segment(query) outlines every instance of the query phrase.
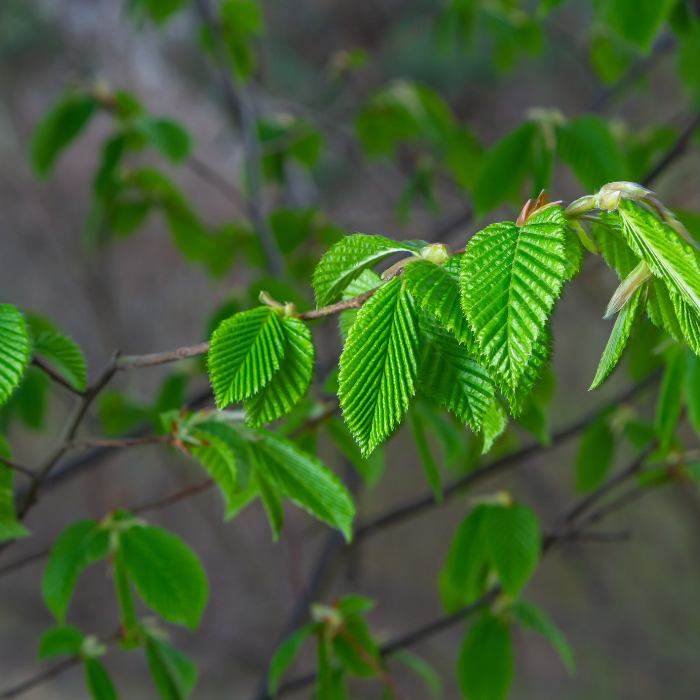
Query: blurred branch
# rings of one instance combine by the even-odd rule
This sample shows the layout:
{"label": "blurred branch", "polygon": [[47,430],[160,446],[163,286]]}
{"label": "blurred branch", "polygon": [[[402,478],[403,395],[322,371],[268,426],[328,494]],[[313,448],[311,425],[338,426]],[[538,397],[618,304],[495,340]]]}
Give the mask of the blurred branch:
{"label": "blurred branch", "polygon": [[48,375],[52,381],[68,390],[70,392],[78,396],[83,397],[86,393],[79,390],[74,387],[40,357],[34,356],[32,359],[32,364]]}
{"label": "blurred branch", "polygon": [[0,692],[0,700],[8,700],[16,698],[43,683],[49,681],[81,663],[81,659],[77,657],[72,657],[68,659],[10,689]]}
{"label": "blurred branch", "polygon": [[202,160],[192,155],[186,162],[186,166],[201,179],[209,184],[235,205],[240,211],[245,211],[247,204],[243,195],[237,188],[217,171]]}
{"label": "blurred branch", "polygon": [[0,568],[0,576],[11,573],[17,570],[19,570],[35,562],[45,559],[50,554],[50,548],[47,548],[34,553],[18,559]]}
{"label": "blurred branch", "polygon": [[0,456],[0,464],[1,464],[33,480],[37,478],[36,474],[30,469],[2,456]]}

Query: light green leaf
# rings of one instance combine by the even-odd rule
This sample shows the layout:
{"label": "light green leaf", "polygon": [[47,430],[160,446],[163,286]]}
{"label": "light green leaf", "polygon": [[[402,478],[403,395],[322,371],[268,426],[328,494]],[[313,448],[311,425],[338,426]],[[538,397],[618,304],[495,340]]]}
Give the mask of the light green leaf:
{"label": "light green leaf", "polygon": [[410,652],[402,648],[391,654],[392,658],[404,664],[423,680],[429,691],[431,696],[435,698],[442,698],[442,682],[440,676],[434,668],[424,660]]}
{"label": "light green leaf", "polygon": [[297,630],[284,641],[277,649],[270,663],[268,679],[268,691],[271,696],[275,695],[279,687],[279,680],[291,665],[297,656],[303,644],[306,640],[313,632],[313,627],[309,624]]}
{"label": "light green leaf", "polygon": [[462,646],[458,663],[458,670],[461,691],[466,700],[504,700],[512,683],[514,668],[512,643],[509,626],[502,620],[489,615],[482,618],[472,626]]}
{"label": "light green leaf", "polygon": [[589,390],[599,388],[614,369],[622,356],[633,328],[642,311],[640,304],[641,299],[647,295],[647,286],[643,285],[636,290],[617,316],[614,326],[603,353],[592,384]]}
{"label": "light green leaf", "polygon": [[484,416],[482,425],[483,443],[482,455],[488,453],[491,449],[494,443],[504,432],[508,425],[508,415],[498,399],[494,398],[491,402]]}
{"label": "light green leaf", "polygon": [[31,356],[31,345],[26,325],[24,319],[15,306],[8,304],[0,304],[0,406],[6,401],[20,382]]}
{"label": "light green leaf", "polygon": [[238,490],[238,474],[236,458],[234,451],[225,440],[216,433],[222,431],[233,433],[234,439],[238,439],[238,435],[231,427],[219,422],[204,423],[192,432],[192,436],[201,441],[202,445],[193,445],[189,447],[191,454],[195,457],[218,484],[226,502],[228,519],[232,501]]}
{"label": "light green leaf", "polygon": [[75,627],[71,626],[57,627],[50,629],[42,635],[39,645],[38,658],[41,661],[63,655],[72,656],[76,656],[80,653],[83,640],[83,635],[81,631]]}
{"label": "light green leaf", "polygon": [[[14,470],[0,463],[0,541],[15,539],[29,536],[29,532],[17,519],[15,511],[15,503],[13,483],[14,479]],[[4,435],[0,434],[0,456],[12,460],[12,451]]]}
{"label": "light green leaf", "polygon": [[314,348],[311,334],[304,322],[292,317],[282,319],[281,327],[285,345],[279,369],[262,389],[245,403],[248,423],[254,427],[272,422],[290,413],[306,393],[312,377],[314,362]]}
{"label": "light green leaf", "polygon": [[408,418],[414,440],[423,468],[426,477],[433,491],[436,502],[442,502],[443,498],[442,487],[439,470],[436,462],[434,458],[425,433],[425,426],[421,414],[413,407],[408,410]]}
{"label": "light green leaf", "polygon": [[506,507],[492,506],[486,511],[482,525],[488,555],[498,575],[505,592],[513,596],[517,594],[536,568],[541,552],[541,533],[537,518],[530,508],[521,504],[514,504]]}
{"label": "light green leaf", "polygon": [[144,117],[137,121],[136,126],[150,144],[158,150],[173,163],[181,162],[189,155],[191,148],[191,138],[188,132],[176,121],[169,119]]}
{"label": "light green leaf", "polygon": [[612,465],[615,447],[615,439],[609,424],[610,416],[610,410],[602,412],[583,432],[576,465],[576,487],[579,492],[589,492],[601,484],[609,472]]}
{"label": "light green leaf", "polygon": [[441,406],[452,412],[462,421],[468,424],[475,433],[479,431],[495,392],[493,381],[487,372],[469,352],[464,345],[460,345],[454,337],[436,326],[421,324],[428,340],[424,347],[421,361],[420,378],[422,391]]}
{"label": "light green leaf", "polygon": [[515,391],[535,349],[538,339],[545,333],[549,317],[566,277],[565,236],[566,221],[559,207],[551,207],[538,214],[521,227],[509,222],[489,226],[471,239],[465,254],[461,277],[462,307],[475,333],[483,358],[505,386]]}
{"label": "light green leaf", "polygon": [[84,660],[84,666],[86,683],[93,700],[119,700],[116,691],[110,677],[102,664],[94,658],[89,658]]}
{"label": "light green leaf", "polygon": [[344,670],[358,677],[367,677],[375,675],[379,660],[379,651],[367,623],[363,617],[357,614],[346,614],[344,618],[343,632],[333,637],[333,649]]}
{"label": "light green leaf", "polygon": [[49,332],[43,332],[34,340],[34,353],[48,359],[54,366],[74,388],[84,392],[86,387],[87,377],[87,368],[83,354],[77,345],[68,337],[59,333]]}
{"label": "light green leaf", "polygon": [[[473,336],[469,325],[462,312],[460,305],[459,280],[459,272],[463,255],[450,259],[450,267],[446,264],[441,266],[427,260],[415,261],[406,266],[404,273],[404,284],[412,296],[417,306],[424,310],[441,323],[443,327],[454,334],[458,341],[469,346],[473,341]],[[450,275],[450,269],[456,269],[456,276]]]}
{"label": "light green leaf", "polygon": [[323,422],[334,443],[346,458],[350,461],[370,487],[375,486],[384,471],[385,465],[384,449],[380,445],[367,458],[363,457],[361,451],[354,440],[347,425],[337,418],[332,417]]}
{"label": "light green leaf", "polygon": [[[365,269],[362,273],[345,288],[342,293],[342,300],[347,300],[355,297],[374,289],[378,288],[382,283],[381,277],[377,274],[369,269]],[[340,333],[343,340],[345,342],[354,323],[358,312],[355,308],[340,312],[338,321]]]}
{"label": "light green leaf", "polygon": [[334,244],[322,258],[314,271],[313,283],[318,309],[335,301],[343,290],[366,269],[399,252],[415,254],[424,246],[425,242],[409,241],[396,242],[379,236],[356,234],[345,238]]}
{"label": "light green leaf", "polygon": [[222,408],[235,401],[239,401],[249,398],[266,386],[279,368],[284,355],[285,339],[279,314],[276,310],[264,306],[237,314],[223,321],[213,333],[208,358],[208,368],[216,399],[217,407]]}
{"label": "light green leaf", "polygon": [[574,655],[566,639],[541,608],[533,603],[524,601],[517,601],[510,607],[520,624],[544,636],[551,644],[560,657],[570,675],[574,674],[576,670]]}
{"label": "light green leaf", "polygon": [[74,90],[67,90],[44,115],[35,128],[32,137],[30,147],[30,158],[35,174],[42,179],[48,176],[54,165],[59,154],[81,133],[98,109],[98,102],[93,96]]}
{"label": "light green leaf", "polygon": [[196,667],[189,658],[164,641],[150,635],[146,642],[146,653],[149,669],[162,698],[166,700],[182,700],[190,694],[197,681],[198,672]]}
{"label": "light green leaf", "polygon": [[659,448],[662,454],[666,454],[671,445],[680,418],[685,369],[685,357],[681,348],[677,346],[669,349],[663,378],[656,408],[656,426],[659,436]]}
{"label": "light green leaf", "polygon": [[158,527],[137,525],[126,530],[120,536],[120,546],[126,570],[143,600],[165,619],[171,622],[187,625],[191,629],[196,629],[208,598],[208,584],[205,572],[195,554],[176,536]]}
{"label": "light green leaf", "polygon": [[674,0],[609,0],[604,13],[604,20],[625,39],[648,51],[654,38],[674,6]]}
{"label": "light green leaf", "polygon": [[340,359],[339,396],[344,417],[365,456],[388,437],[399,423],[409,404],[410,397],[415,393],[415,382],[418,366],[418,331],[416,314],[412,298],[404,289],[401,278],[395,278],[372,296],[359,312]]}
{"label": "light green leaf", "polygon": [[54,543],[42,579],[42,593],[46,605],[60,622],[64,622],[66,610],[80,573],[90,565],[107,557],[109,545],[108,531],[100,529],[96,520],[86,519],[77,522],[67,527]]}
{"label": "light green leaf", "polygon": [[691,351],[686,351],[686,365],[684,387],[684,397],[686,406],[688,411],[688,417],[697,435],[700,435],[700,358]]}
{"label": "light green leaf", "polygon": [[591,232],[608,266],[615,270],[620,280],[624,280],[639,264],[640,259],[631,249],[624,236],[620,218],[617,212],[610,213],[602,212],[599,215],[603,223],[592,225]]}

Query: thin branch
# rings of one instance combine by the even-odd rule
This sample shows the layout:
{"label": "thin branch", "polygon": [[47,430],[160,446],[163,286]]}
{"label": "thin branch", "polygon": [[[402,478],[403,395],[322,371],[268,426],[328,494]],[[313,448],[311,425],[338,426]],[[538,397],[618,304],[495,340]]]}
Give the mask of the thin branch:
{"label": "thin branch", "polygon": [[209,478],[177,491],[163,498],[156,500],[147,502],[139,506],[129,509],[133,514],[138,515],[159,510],[196,495],[211,488],[216,482],[211,478]]}
{"label": "thin branch", "polygon": [[50,548],[45,549],[18,559],[0,568],[0,576],[19,570],[35,562],[45,559],[50,554]]}
{"label": "thin branch", "polygon": [[246,201],[239,189],[205,162],[195,156],[191,156],[185,165],[194,173],[203,180],[219,191],[222,195],[231,201],[238,209],[245,210],[246,206]]}
{"label": "thin branch", "polygon": [[173,442],[174,436],[171,434],[160,435],[144,437],[129,437],[114,439],[91,438],[72,444],[71,447],[81,447],[85,448],[96,447],[121,448],[159,444],[169,444]]}
{"label": "thin branch", "polygon": [[12,461],[0,455],[0,464],[1,464],[27,477],[32,480],[38,479],[32,470],[26,467]]}
{"label": "thin branch", "polygon": [[63,387],[72,393],[83,398],[85,392],[75,388],[62,376],[40,357],[34,356],[32,360],[32,364],[40,369],[45,373],[57,384]]}
{"label": "thin branch", "polygon": [[185,359],[208,353],[209,343],[205,342],[196,345],[178,348],[174,350],[142,355],[128,355],[120,357],[117,361],[116,366],[117,370],[126,370],[136,368],[155,366]]}
{"label": "thin branch", "polygon": [[62,674],[66,671],[80,664],[81,660],[77,657],[70,658],[14,687],[0,692],[0,700],[8,700],[16,698],[28,691]]}

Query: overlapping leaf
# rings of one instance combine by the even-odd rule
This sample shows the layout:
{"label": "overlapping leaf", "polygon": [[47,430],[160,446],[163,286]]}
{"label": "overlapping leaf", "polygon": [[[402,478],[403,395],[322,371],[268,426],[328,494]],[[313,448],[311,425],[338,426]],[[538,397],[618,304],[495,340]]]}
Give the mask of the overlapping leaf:
{"label": "overlapping leaf", "polygon": [[321,260],[315,269],[313,281],[316,297],[317,307],[319,308],[335,301],[345,287],[366,269],[398,252],[417,253],[426,243],[418,241],[392,241],[383,237],[357,234],[345,238],[334,244]]}
{"label": "overlapping leaf", "polygon": [[566,222],[559,207],[550,207],[537,214],[521,228],[514,223],[493,224],[474,236],[466,250],[461,277],[462,307],[476,336],[483,358],[502,383],[512,390],[516,389],[532,355],[539,337],[545,332],[547,321],[566,278],[565,235]]}
{"label": "overlapping leaf", "polygon": [[[371,290],[379,287],[382,283],[381,277],[377,274],[369,269],[365,269],[356,279],[349,283],[342,293],[342,299],[347,300],[358,296]],[[340,312],[338,321],[340,333],[344,341],[347,340],[350,330],[355,321],[358,311],[357,309],[349,309]]]}
{"label": "overlapping leaf", "polygon": [[54,366],[74,388],[84,392],[86,387],[87,377],[87,368],[83,354],[76,344],[68,337],[60,333],[52,332],[43,332],[34,340],[34,352],[48,359]]}
{"label": "overlapping leaf", "polygon": [[[15,504],[13,483],[14,479],[14,470],[0,463],[0,541],[29,536],[29,532],[17,519],[15,512]],[[11,460],[12,456],[11,448],[5,437],[0,433],[0,457]]]}
{"label": "overlapping leaf", "polygon": [[18,310],[11,304],[0,304],[0,406],[4,403],[19,384],[29,361],[31,353],[31,347],[27,329],[24,319]]}
{"label": "overlapping leaf", "polygon": [[396,278],[375,293],[359,312],[340,359],[339,396],[344,417],[365,456],[392,433],[408,407],[410,397],[414,394],[418,365],[418,325],[413,301],[400,278]]}

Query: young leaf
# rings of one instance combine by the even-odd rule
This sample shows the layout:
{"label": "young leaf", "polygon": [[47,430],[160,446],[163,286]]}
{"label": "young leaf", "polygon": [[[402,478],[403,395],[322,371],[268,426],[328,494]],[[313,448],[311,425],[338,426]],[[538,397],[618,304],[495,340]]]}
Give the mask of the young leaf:
{"label": "young leaf", "polygon": [[503,700],[507,694],[513,679],[514,664],[512,644],[509,626],[501,619],[491,616],[485,616],[472,626],[462,646],[458,663],[460,687],[463,695],[467,700]]}
{"label": "young leaf", "polygon": [[261,390],[246,402],[247,421],[251,426],[256,427],[272,422],[290,413],[306,393],[313,374],[314,348],[311,334],[305,323],[293,317],[283,318],[281,325],[285,345],[279,369]]}
{"label": "young leaf", "polygon": [[351,496],[340,480],[330,470],[314,457],[301,451],[291,442],[273,433],[261,430],[258,435],[260,439],[249,444],[257,459],[258,467],[262,470],[266,480],[270,480],[279,489],[281,493],[319,519],[340,530],[348,541],[352,538],[352,522],[355,512],[354,504]]}
{"label": "young leaf", "polygon": [[344,616],[344,623],[342,629],[333,639],[333,648],[336,655],[339,659],[344,670],[359,677],[365,677],[376,675],[379,664],[379,651],[366,622],[363,617],[358,614],[349,614]]}
{"label": "young leaf", "polygon": [[604,17],[608,24],[625,39],[648,51],[654,38],[675,4],[673,0],[610,0],[607,4]]}
{"label": "young leaf", "polygon": [[656,409],[656,426],[659,436],[659,447],[662,454],[667,454],[674,436],[680,416],[685,367],[685,358],[681,348],[677,347],[670,348]]}
{"label": "young leaf", "polygon": [[266,386],[272,377],[278,370],[284,355],[285,339],[279,314],[276,310],[264,306],[237,314],[221,323],[212,336],[208,359],[208,367],[218,409],[222,408],[235,401],[239,401],[249,398]]}
{"label": "young leaf", "polygon": [[33,168],[38,177],[45,178],[51,171],[59,154],[75,139],[86,126],[98,108],[97,100],[93,96],[74,90],[70,90],[63,94],[42,118],[35,128],[30,145],[30,157]]}
{"label": "young leaf", "polygon": [[510,608],[521,625],[539,633],[548,640],[560,657],[570,675],[575,674],[576,666],[573,653],[566,639],[540,607],[530,602],[522,601],[517,601]]}
{"label": "young leaf", "polygon": [[603,212],[599,215],[603,223],[592,225],[591,232],[608,266],[615,270],[620,280],[624,280],[640,262],[639,257],[631,249],[622,232],[621,221],[617,212],[610,213]]}
{"label": "young leaf", "polygon": [[472,238],[465,253],[461,279],[462,307],[475,333],[483,356],[505,386],[515,390],[535,348],[538,338],[545,332],[548,319],[566,278],[565,237],[566,221],[559,207],[549,207],[520,227],[514,223],[492,224]]}
{"label": "young leaf", "polygon": [[700,358],[691,351],[686,351],[686,364],[684,388],[684,394],[685,402],[688,412],[688,417],[697,435],[700,435]]}
{"label": "young leaf", "polygon": [[417,373],[418,336],[417,319],[412,298],[404,289],[401,278],[395,278],[371,297],[359,312],[340,359],[339,396],[344,417],[365,457],[390,435],[398,424],[408,407],[410,398],[415,392],[415,381]]}
{"label": "young leaf", "polygon": [[72,656],[76,656],[80,653],[83,640],[83,635],[77,627],[69,626],[52,628],[45,632],[40,641],[39,646],[38,657],[40,661],[44,661],[50,658],[63,655]]}
{"label": "young leaf", "polygon": [[641,313],[640,301],[647,293],[647,285],[639,286],[620,311],[598,366],[594,380],[589,390],[599,388],[614,369],[622,356],[635,323]]}
{"label": "young leaf", "polygon": [[362,273],[366,269],[399,252],[417,253],[426,243],[418,241],[407,241],[397,242],[378,236],[356,234],[345,238],[333,245],[320,261],[314,272],[313,284],[318,309],[335,301],[345,287]]}
{"label": "young leaf", "polygon": [[486,511],[482,525],[488,556],[497,572],[504,591],[513,596],[517,594],[536,568],[541,552],[541,534],[537,518],[530,508],[519,503],[504,507],[494,505]]}
{"label": "young leaf", "polygon": [[[13,483],[14,479],[14,470],[0,463],[0,542],[29,536],[29,532],[17,519],[15,511],[15,503]],[[4,436],[0,433],[0,455],[6,459],[12,459],[12,452],[9,444]]]}
{"label": "young leaf", "polygon": [[107,530],[100,529],[96,520],[86,519],[77,522],[67,527],[54,543],[42,579],[42,593],[47,606],[59,621],[63,622],[70,599],[80,573],[91,564],[108,557],[109,537]]}
{"label": "young leaf", "polygon": [[87,378],[87,368],[83,354],[76,344],[68,337],[59,333],[49,332],[43,332],[34,340],[34,353],[47,358],[72,386],[80,391],[85,391]]}
{"label": "young leaf", "polygon": [[402,648],[391,654],[392,658],[404,664],[423,680],[433,698],[440,698],[442,695],[442,682],[440,676],[434,668],[424,660],[410,652]]}
{"label": "young leaf", "polygon": [[137,121],[137,128],[150,144],[160,151],[168,159],[174,163],[182,162],[189,154],[191,149],[191,138],[188,132],[178,123],[169,119],[145,117]]}
{"label": "young leaf", "polygon": [[[382,282],[381,277],[371,270],[365,269],[362,273],[345,288],[342,293],[342,300],[344,301],[355,297],[381,286]],[[345,342],[354,323],[358,312],[355,308],[340,312],[338,321],[340,333],[343,340]]]}
{"label": "young leaf", "polygon": [[577,459],[576,470],[576,489],[580,492],[588,492],[600,485],[608,474],[611,467],[615,448],[615,438],[609,425],[610,411],[603,411],[584,431]]}
{"label": "young leaf", "polygon": [[176,536],[158,527],[137,525],[124,531],[120,536],[120,546],[126,569],[142,599],[165,619],[171,622],[187,625],[191,629],[196,629],[208,598],[208,584],[205,572],[195,554]]}
{"label": "young leaf", "polygon": [[16,307],[9,304],[0,304],[0,406],[6,401],[20,382],[29,361],[31,353],[31,347],[28,332],[24,319]]}
{"label": "young leaf", "polygon": [[442,487],[439,471],[426,437],[425,430],[425,426],[422,417],[413,406],[408,412],[408,417],[414,440],[426,477],[433,491],[436,502],[440,502],[443,500]]}
{"label": "young leaf", "polygon": [[350,461],[370,487],[376,485],[384,470],[385,464],[384,451],[381,446],[377,448],[367,458],[363,457],[361,451],[353,439],[347,425],[336,417],[330,417],[324,424],[332,440],[345,457]]}
{"label": "young leaf", "polygon": [[116,692],[110,677],[102,664],[94,658],[88,658],[84,660],[85,677],[87,686],[92,696],[93,700],[118,700]]}
{"label": "young leaf", "polygon": [[457,277],[451,275],[447,264],[441,266],[427,260],[414,261],[405,268],[404,277],[404,283],[417,305],[441,323],[443,327],[454,334],[458,341],[469,346],[473,339],[472,332],[460,308],[459,279],[462,255],[450,260],[451,266],[457,269]]}
{"label": "young leaf", "polygon": [[146,653],[150,672],[163,700],[184,700],[191,692],[196,683],[198,674],[196,666],[184,655],[167,643],[153,636],[149,636],[146,642]]}
{"label": "young leaf", "polygon": [[264,466],[261,465],[262,456],[257,459],[258,468],[255,475],[255,479],[261,499],[269,521],[272,532],[274,542],[278,541],[282,530],[284,518],[284,513],[281,498],[271,481],[264,472]]}
{"label": "young leaf", "polygon": [[485,414],[482,425],[483,445],[482,454],[488,453],[491,449],[495,441],[501,436],[508,426],[508,415],[498,399],[494,397]]}
{"label": "young leaf", "polygon": [[279,687],[279,682],[282,676],[292,664],[299,652],[301,647],[307,638],[312,634],[314,630],[312,625],[305,625],[289,636],[277,649],[270,663],[268,679],[268,691],[271,696],[275,696]]}

